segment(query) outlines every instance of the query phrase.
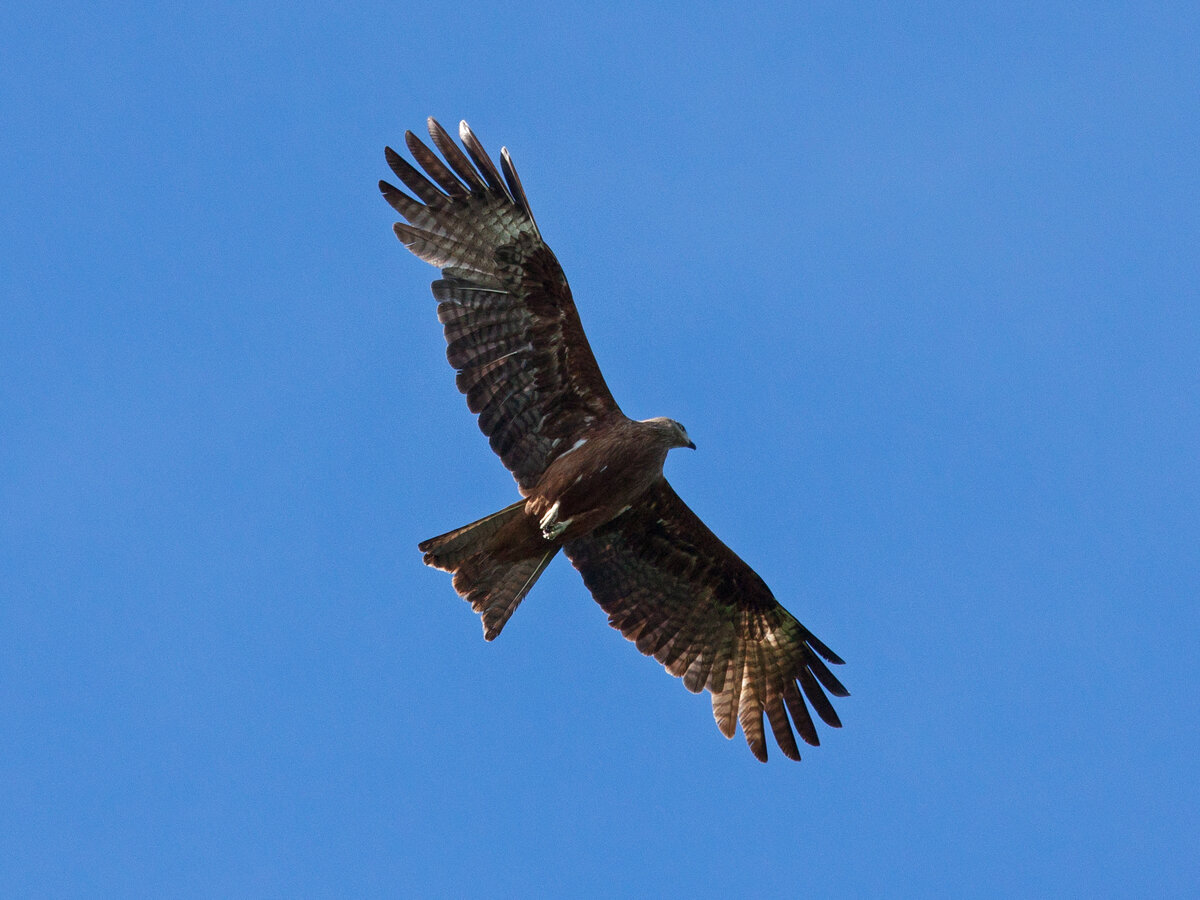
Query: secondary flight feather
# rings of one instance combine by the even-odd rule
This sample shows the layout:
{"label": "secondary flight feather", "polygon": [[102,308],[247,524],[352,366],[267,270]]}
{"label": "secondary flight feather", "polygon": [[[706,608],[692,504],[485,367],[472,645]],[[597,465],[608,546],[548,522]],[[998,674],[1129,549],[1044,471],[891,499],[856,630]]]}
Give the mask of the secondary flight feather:
{"label": "secondary flight feather", "polygon": [[609,391],[587,341],[564,273],[542,237],[507,149],[501,150],[499,170],[465,122],[459,126],[460,145],[431,117],[427,129],[440,156],[410,131],[404,137],[416,167],[387,147],[387,163],[409,193],[381,180],[383,197],[406,221],[393,226],[402,244],[443,273],[432,287],[458,387],[494,450],[515,478],[522,499],[501,511],[419,544],[427,564],[452,573],[454,589],[481,615],[486,640],[494,639],[561,548],[613,625],[693,692],[710,691],[716,723],[727,738],[740,726],[754,756],[767,760],[764,715],[783,754],[800,760],[795,734],[811,746],[820,743],[809,707],[829,726],[841,725],[828,697],[849,694],[826,664],[843,661],[783,608],[760,577],[706,527],[675,493],[662,474],[669,449],[694,446],[683,426],[668,417],[636,421],[624,415]]}

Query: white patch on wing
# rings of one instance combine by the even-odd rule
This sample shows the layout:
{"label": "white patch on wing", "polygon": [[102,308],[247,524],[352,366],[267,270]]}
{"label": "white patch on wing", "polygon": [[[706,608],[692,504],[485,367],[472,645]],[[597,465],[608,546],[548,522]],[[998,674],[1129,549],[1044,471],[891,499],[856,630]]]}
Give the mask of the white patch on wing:
{"label": "white patch on wing", "polygon": [[587,442],[587,438],[580,438],[568,449],[561,454],[559,458],[564,457],[583,446]]}

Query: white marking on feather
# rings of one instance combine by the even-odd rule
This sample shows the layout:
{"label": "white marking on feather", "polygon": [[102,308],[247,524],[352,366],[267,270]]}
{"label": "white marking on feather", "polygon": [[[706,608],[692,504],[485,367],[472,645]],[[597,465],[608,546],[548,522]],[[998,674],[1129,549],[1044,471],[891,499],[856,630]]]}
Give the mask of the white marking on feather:
{"label": "white marking on feather", "polygon": [[498,363],[504,360],[519,354],[533,351],[532,344],[526,344],[495,359],[492,363]]}
{"label": "white marking on feather", "polygon": [[587,438],[580,438],[567,450],[562,453],[559,458],[565,457],[567,455],[583,446],[587,442]]}

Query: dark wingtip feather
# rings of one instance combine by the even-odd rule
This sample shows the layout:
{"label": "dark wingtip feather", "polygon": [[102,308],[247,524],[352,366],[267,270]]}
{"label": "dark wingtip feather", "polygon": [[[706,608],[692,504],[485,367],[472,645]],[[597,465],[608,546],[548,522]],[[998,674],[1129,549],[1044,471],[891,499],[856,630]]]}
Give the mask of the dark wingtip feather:
{"label": "dark wingtip feather", "polygon": [[831,702],[824,694],[816,679],[808,669],[804,668],[799,672],[797,677],[804,694],[821,719],[829,726],[839,728],[843,726]]}
{"label": "dark wingtip feather", "polygon": [[[390,145],[385,147],[385,158],[390,168],[396,171],[397,160],[402,162],[402,157]],[[398,177],[402,177],[398,171],[397,174]]]}
{"label": "dark wingtip feather", "polygon": [[785,683],[783,694],[786,706],[797,731],[804,742],[812,746],[820,746],[819,737],[814,724],[794,679]]}
{"label": "dark wingtip feather", "polygon": [[810,657],[808,666],[817,679],[828,692],[834,696],[841,697],[848,697],[850,693],[818,657]]}
{"label": "dark wingtip feather", "polygon": [[766,763],[768,760],[768,752],[765,739],[756,740],[750,740],[748,737],[747,741],[752,753],[759,762]]}
{"label": "dark wingtip feather", "polygon": [[785,702],[782,694],[770,694],[767,699],[766,708],[767,716],[777,743],[786,757],[795,761],[800,761],[800,755],[785,707]]}
{"label": "dark wingtip feather", "polygon": [[451,197],[463,198],[469,194],[469,190],[442,162],[431,149],[427,146],[413,132],[407,131],[405,137],[405,142],[412,156],[431,178]]}
{"label": "dark wingtip feather", "polygon": [[459,137],[475,165],[487,181],[489,188],[501,194],[508,194],[504,182],[491,159],[465,120],[459,124]]}
{"label": "dark wingtip feather", "polygon": [[421,173],[390,147],[385,147],[385,157],[389,166],[404,185],[426,204],[434,203],[445,199],[446,195],[441,191]]}
{"label": "dark wingtip feather", "polygon": [[435,146],[440,152],[449,166],[467,186],[469,190],[483,192],[487,190],[486,184],[466,155],[435,118],[430,117],[427,122],[430,136]]}
{"label": "dark wingtip feather", "polygon": [[511,195],[528,217],[536,233],[540,236],[540,231],[535,220],[521,181],[506,147],[502,147],[500,155],[501,159],[501,167]]}
{"label": "dark wingtip feather", "polygon": [[805,641],[810,647],[831,664],[840,665],[844,665],[844,660],[806,629],[804,629],[804,637]]}
{"label": "dark wingtip feather", "polygon": [[379,189],[386,202],[399,214],[411,220],[418,212],[418,206],[421,210],[426,209],[403,192],[387,181],[379,180]]}

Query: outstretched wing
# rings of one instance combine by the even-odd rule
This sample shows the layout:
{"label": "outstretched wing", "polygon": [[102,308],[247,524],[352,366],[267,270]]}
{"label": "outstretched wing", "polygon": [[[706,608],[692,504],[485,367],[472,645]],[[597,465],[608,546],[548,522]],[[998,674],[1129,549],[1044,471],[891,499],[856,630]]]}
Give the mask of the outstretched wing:
{"label": "outstretched wing", "polygon": [[604,381],[584,333],[566,279],[554,255],[541,238],[522,187],[506,149],[501,151],[503,178],[465,122],[459,126],[465,153],[433,118],[428,119],[429,133],[445,162],[411,132],[405,133],[408,148],[424,174],[387,147],[388,165],[417,199],[382,180],[379,187],[388,203],[411,224],[396,223],[395,234],[417,257],[442,268],[444,278],[432,284],[448,346],[448,360],[458,372],[456,381],[480,427],[522,489],[531,487],[549,464],[595,423],[621,413]]}
{"label": "outstretched wing", "polygon": [[694,693],[706,688],[711,692],[715,719],[724,736],[733,737],[738,721],[754,755],[763,762],[768,758],[762,716],[766,714],[780,748],[790,759],[801,759],[788,717],[804,741],[817,746],[819,740],[804,697],[825,723],[838,728],[841,723],[825,692],[840,697],[849,694],[821,659],[840,665],[842,661],[777,602],[762,579],[704,525],[663,478],[630,510],[585,537],[565,544],[564,550],[611,621],[644,654],[653,656]]}

